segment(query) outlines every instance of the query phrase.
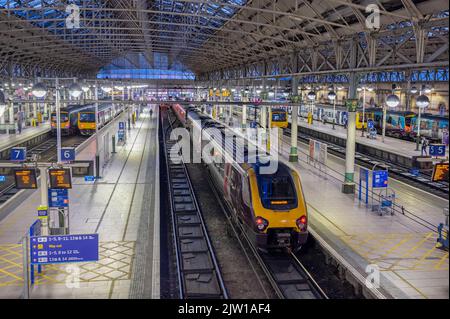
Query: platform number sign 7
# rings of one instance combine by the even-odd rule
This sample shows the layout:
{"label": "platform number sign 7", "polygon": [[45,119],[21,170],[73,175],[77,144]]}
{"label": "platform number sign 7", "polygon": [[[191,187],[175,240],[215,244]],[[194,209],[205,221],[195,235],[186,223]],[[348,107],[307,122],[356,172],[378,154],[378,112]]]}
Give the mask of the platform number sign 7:
{"label": "platform number sign 7", "polygon": [[76,160],[75,159],[75,148],[71,147],[67,147],[65,148],[61,148],[61,160],[67,162]]}
{"label": "platform number sign 7", "polygon": [[24,147],[14,147],[16,148],[11,148],[10,155],[10,160],[19,162],[27,160],[26,159],[26,148]]}

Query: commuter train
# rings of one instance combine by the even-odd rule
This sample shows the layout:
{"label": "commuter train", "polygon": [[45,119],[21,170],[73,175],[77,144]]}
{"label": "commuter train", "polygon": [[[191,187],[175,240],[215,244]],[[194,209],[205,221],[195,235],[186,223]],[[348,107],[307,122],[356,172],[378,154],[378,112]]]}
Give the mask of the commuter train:
{"label": "commuter train", "polygon": [[[96,130],[95,115],[95,106],[89,107],[91,108],[80,111],[78,117],[78,128],[81,135],[90,135],[94,134]],[[99,129],[101,128],[109,122],[118,114],[123,111],[123,107],[119,104],[102,104],[98,106],[98,119]]]}
{"label": "commuter train", "polygon": [[[313,119],[319,121],[329,123],[333,123],[334,110],[332,106],[329,107],[324,105],[318,105],[314,106],[313,115]],[[373,118],[373,114],[366,112],[363,113],[360,109],[356,113],[356,128],[358,129],[367,128],[367,122]],[[335,124],[343,126],[347,125],[348,118],[348,114],[344,107],[336,107],[335,115],[336,117]],[[298,116],[306,118],[308,117],[308,114],[311,110],[311,106],[302,104],[298,109]],[[289,116],[293,112],[290,106],[288,110]]]}
{"label": "commuter train", "polygon": [[[277,249],[284,249],[297,250],[306,242],[308,235],[308,216],[300,178],[297,172],[281,161],[277,161],[264,155],[249,154],[248,149],[240,138],[225,139],[225,126],[203,114],[197,109],[176,104],[171,107],[181,123],[189,129],[191,133],[195,130],[201,134],[191,134],[193,145],[201,145],[203,162],[207,165],[214,183],[229,207],[234,220],[242,225],[248,237],[259,250],[270,251]],[[238,149],[243,151],[243,161],[237,161],[233,152]],[[269,173],[264,169],[270,165],[277,165],[274,172]],[[205,158],[209,153],[215,160],[209,161]],[[221,139],[212,138],[213,134],[217,138],[218,131],[221,135]],[[215,134],[210,129],[216,129]]]}
{"label": "commuter train", "polygon": [[[386,115],[386,135],[407,140],[411,140],[415,139],[417,132],[418,115],[410,111],[401,111],[387,110]],[[443,132],[449,128],[449,122],[448,117],[444,116],[433,115],[428,113],[421,114],[421,127],[420,134],[432,140],[439,141],[443,137]],[[356,129],[367,128],[367,122],[371,120],[379,133],[382,131],[383,113],[382,108],[367,107],[365,111],[364,124],[362,120],[362,110],[357,110],[356,117]],[[314,109],[313,119],[321,121],[325,120],[328,123],[333,123],[333,107],[329,105],[319,104]],[[343,126],[347,125],[348,114],[345,108],[341,106],[336,106],[336,124]],[[302,104],[299,108],[298,115],[306,118],[310,107]],[[291,107],[289,107],[288,112],[291,116]]]}
{"label": "commuter train", "polygon": [[287,110],[283,108],[273,108],[271,112],[272,114],[272,118],[271,125],[272,127],[287,128],[288,126],[288,121]]}
{"label": "commuter train", "polygon": [[[91,104],[87,105],[70,105],[60,109],[60,119],[61,135],[74,135],[78,134],[85,135],[92,135],[95,131],[95,107]],[[110,121],[124,109],[124,105],[117,103],[119,104],[99,104],[99,109],[98,117],[99,129]],[[51,124],[52,134],[56,136],[57,121],[56,112],[51,112]]]}
{"label": "commuter train", "polygon": [[[60,109],[60,123],[61,135],[73,135],[78,133],[78,116],[80,111],[89,109],[92,106],[88,105],[69,105]],[[56,111],[51,113],[51,131],[53,135],[56,135],[57,127],[57,118]]]}

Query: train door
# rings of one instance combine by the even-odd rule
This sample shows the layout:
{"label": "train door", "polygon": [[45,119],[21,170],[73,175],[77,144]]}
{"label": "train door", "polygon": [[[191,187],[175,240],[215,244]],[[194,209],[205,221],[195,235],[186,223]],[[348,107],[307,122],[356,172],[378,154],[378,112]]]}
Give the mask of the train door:
{"label": "train door", "polygon": [[241,175],[236,168],[231,166],[231,171],[230,190],[230,194],[232,205],[237,216],[237,217],[241,218],[243,214],[242,199],[242,184]]}

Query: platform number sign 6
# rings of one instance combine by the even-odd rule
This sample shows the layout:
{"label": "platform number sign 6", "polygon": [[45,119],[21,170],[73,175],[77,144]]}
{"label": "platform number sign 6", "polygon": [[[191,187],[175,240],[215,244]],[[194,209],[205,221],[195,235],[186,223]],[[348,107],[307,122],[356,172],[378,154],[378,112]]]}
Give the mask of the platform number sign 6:
{"label": "platform number sign 6", "polygon": [[75,149],[73,148],[61,148],[61,160],[64,161],[74,161],[75,159]]}
{"label": "platform number sign 6", "polygon": [[26,159],[26,148],[24,147],[14,147],[16,148],[12,148],[10,152],[10,160],[12,161],[16,161],[18,162],[27,160]]}

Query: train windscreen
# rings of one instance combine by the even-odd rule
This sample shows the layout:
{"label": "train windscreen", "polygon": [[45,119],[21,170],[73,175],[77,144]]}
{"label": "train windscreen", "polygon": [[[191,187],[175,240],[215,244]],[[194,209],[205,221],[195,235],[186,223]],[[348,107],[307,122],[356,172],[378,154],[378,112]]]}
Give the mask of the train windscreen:
{"label": "train windscreen", "polygon": [[[66,122],[70,119],[69,118],[67,113],[61,113],[60,116],[60,121],[62,122]],[[51,117],[51,121],[54,122],[58,121],[57,120],[56,117],[56,113],[52,113]]]}
{"label": "train windscreen", "polygon": [[286,121],[286,112],[277,112],[275,113],[276,112],[272,113],[272,120],[275,121],[279,122],[280,121]]}
{"label": "train windscreen", "polygon": [[289,209],[293,208],[297,206],[297,202],[296,193],[294,185],[290,176],[264,175],[260,175],[258,181],[261,198],[262,203],[265,208],[272,209]]}
{"label": "train windscreen", "polygon": [[81,112],[80,115],[80,119],[79,117],[80,122],[95,122],[95,113],[91,112],[87,113],[85,112]]}

